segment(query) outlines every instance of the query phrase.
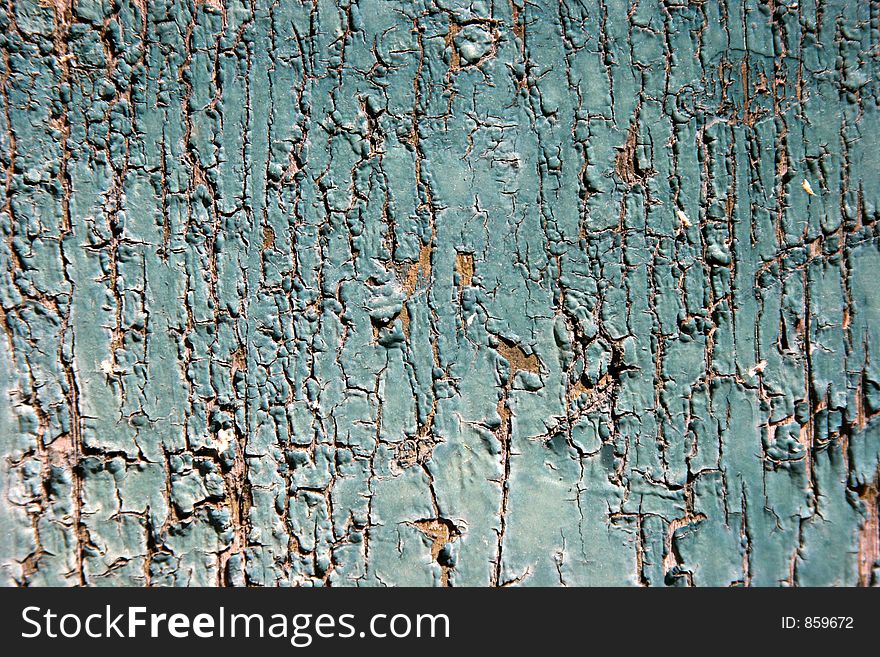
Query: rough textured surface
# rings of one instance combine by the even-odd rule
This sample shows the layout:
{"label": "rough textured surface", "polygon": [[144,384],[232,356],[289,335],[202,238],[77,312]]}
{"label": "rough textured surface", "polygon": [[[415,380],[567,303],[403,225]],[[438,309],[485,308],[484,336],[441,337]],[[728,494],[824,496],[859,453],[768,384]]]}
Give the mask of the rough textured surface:
{"label": "rough textured surface", "polygon": [[0,583],[7,585],[774,585],[876,584],[880,576],[877,486],[880,438],[880,314],[878,56],[880,5],[866,1],[506,0],[278,0],[4,0],[0,5],[0,177],[4,191],[0,213],[0,477]]}

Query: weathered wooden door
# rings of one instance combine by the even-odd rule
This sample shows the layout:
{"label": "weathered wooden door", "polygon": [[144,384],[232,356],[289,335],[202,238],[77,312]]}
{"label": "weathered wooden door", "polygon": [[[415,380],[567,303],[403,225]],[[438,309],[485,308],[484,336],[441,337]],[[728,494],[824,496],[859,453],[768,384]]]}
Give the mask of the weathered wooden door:
{"label": "weathered wooden door", "polygon": [[880,6],[854,0],[546,0],[283,0],[6,0],[0,9],[0,234],[0,478],[0,582],[6,585],[275,585],[283,583],[453,585],[868,585],[878,580],[877,476],[880,453],[880,316],[878,56]]}

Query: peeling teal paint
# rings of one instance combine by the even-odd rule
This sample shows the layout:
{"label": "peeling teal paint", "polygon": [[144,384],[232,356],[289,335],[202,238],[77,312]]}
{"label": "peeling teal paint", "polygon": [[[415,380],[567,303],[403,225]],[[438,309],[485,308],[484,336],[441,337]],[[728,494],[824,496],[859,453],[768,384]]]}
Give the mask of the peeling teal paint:
{"label": "peeling teal paint", "polygon": [[0,582],[6,585],[762,585],[868,585],[880,581],[877,489],[880,458],[880,302],[877,45],[880,27],[877,5],[862,2],[579,0],[552,2],[435,0],[285,1],[7,0],[0,5],[0,233],[0,395],[0,527]]}

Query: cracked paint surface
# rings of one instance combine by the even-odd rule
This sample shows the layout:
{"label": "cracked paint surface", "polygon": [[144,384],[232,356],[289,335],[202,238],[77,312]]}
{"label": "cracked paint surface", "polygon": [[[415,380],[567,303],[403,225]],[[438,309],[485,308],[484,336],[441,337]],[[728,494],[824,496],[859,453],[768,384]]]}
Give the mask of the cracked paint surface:
{"label": "cracked paint surface", "polygon": [[852,0],[631,0],[357,0],[4,0],[0,5],[0,326],[0,582],[4,585],[658,585],[871,585],[880,579],[877,488],[880,452],[880,316],[878,56],[880,5]]}

